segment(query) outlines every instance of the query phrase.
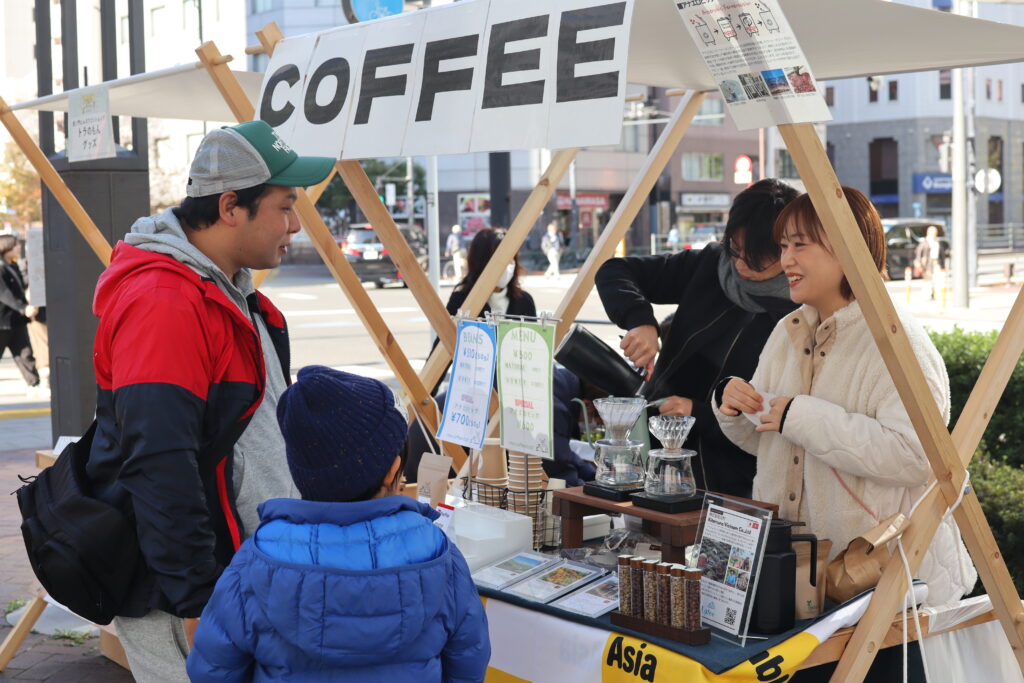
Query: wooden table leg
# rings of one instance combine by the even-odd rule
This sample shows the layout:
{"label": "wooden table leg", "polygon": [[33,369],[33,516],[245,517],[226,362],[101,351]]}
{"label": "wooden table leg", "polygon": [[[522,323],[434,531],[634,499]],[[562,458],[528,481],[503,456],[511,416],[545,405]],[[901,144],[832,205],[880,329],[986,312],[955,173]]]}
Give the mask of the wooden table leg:
{"label": "wooden table leg", "polygon": [[583,546],[583,509],[567,501],[555,499],[557,510],[553,513],[561,517],[562,542],[562,548],[578,548]]}
{"label": "wooden table leg", "polygon": [[29,603],[27,608],[0,647],[0,671],[3,671],[14,657],[25,639],[35,625],[47,604],[43,597],[37,596]]}

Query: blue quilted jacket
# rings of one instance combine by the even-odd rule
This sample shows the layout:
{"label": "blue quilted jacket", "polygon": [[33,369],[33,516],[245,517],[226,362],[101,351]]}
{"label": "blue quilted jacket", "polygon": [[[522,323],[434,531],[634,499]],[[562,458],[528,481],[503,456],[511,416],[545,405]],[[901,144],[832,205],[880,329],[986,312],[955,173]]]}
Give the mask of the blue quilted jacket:
{"label": "blue quilted jacket", "polygon": [[438,513],[404,495],[355,503],[329,503],[280,499],[269,500],[260,506],[261,526],[241,547],[218,582],[202,616],[186,669],[193,681],[319,681],[456,682],[483,681],[491,650],[483,607],[463,556],[432,522]]}

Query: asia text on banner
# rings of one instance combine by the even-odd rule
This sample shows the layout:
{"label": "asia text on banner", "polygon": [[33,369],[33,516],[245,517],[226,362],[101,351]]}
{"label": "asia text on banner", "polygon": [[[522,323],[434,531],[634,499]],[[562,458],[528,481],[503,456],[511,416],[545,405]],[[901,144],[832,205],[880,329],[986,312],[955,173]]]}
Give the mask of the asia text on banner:
{"label": "asia text on banner", "polygon": [[478,449],[482,448],[485,436],[495,365],[496,339],[494,325],[490,323],[466,320],[458,320],[457,333],[452,373],[446,398],[444,416],[437,435],[440,440]]}
{"label": "asia text on banner", "polygon": [[745,130],[782,124],[829,121],[832,117],[804,54],[777,0],[663,0],[673,2],[720,90],[738,129]]}
{"label": "asia text on banner", "polygon": [[69,162],[76,162],[115,157],[117,153],[109,107],[108,93],[105,87],[76,89],[69,94],[69,109],[67,155]]}
{"label": "asia text on banner", "polygon": [[498,326],[498,376],[500,423],[500,445],[510,451],[536,455],[549,459],[553,459],[552,442],[553,422],[552,381],[554,325],[523,322],[499,321]]}

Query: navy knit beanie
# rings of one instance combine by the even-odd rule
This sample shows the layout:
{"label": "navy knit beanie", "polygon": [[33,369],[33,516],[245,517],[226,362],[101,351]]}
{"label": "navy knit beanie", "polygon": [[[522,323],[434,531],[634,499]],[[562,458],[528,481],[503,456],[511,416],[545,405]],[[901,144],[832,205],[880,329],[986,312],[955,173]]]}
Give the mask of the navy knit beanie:
{"label": "navy knit beanie", "polygon": [[288,464],[295,484],[305,500],[332,502],[351,501],[381,484],[406,438],[407,420],[396,407],[393,394],[387,386],[377,380],[314,365],[300,369],[296,381],[279,398],[277,417],[285,440]]}

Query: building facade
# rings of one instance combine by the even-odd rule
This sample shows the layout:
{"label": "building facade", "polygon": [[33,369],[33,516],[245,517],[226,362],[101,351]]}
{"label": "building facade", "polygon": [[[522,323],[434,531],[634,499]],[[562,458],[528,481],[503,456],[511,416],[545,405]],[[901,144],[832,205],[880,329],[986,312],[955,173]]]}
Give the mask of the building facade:
{"label": "building facade", "polygon": [[[827,125],[829,148],[840,180],[868,194],[883,216],[932,217],[948,221],[951,208],[951,177],[943,165],[944,139],[952,128],[953,104],[950,71],[933,71],[882,77],[850,79],[826,83],[826,95],[835,119]],[[1024,64],[1010,64],[975,68],[973,92],[975,119],[974,149],[976,169],[994,168],[1001,174],[1001,186],[990,194],[974,194],[978,225],[1024,222]],[[1024,7],[979,3],[979,18],[1024,26]],[[950,0],[904,0],[908,4],[948,12]],[[965,92],[970,78],[965,75]]]}

